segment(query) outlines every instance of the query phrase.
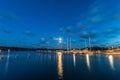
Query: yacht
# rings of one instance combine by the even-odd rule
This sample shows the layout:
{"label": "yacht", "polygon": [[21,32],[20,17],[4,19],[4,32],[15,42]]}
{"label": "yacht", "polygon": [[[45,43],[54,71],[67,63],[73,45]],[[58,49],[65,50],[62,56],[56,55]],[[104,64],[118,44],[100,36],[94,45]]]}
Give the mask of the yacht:
{"label": "yacht", "polygon": [[120,49],[118,47],[117,49],[113,49],[109,50],[111,49],[105,51],[105,54],[120,54]]}

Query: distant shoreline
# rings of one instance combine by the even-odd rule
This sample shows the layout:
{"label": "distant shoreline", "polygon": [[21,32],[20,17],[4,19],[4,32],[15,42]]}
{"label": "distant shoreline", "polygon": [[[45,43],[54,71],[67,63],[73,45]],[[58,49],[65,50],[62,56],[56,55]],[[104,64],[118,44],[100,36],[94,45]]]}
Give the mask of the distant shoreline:
{"label": "distant shoreline", "polygon": [[[0,46],[0,50],[5,50],[5,51],[9,49],[13,51],[25,51],[29,50],[31,51],[44,50],[42,51],[46,50],[50,50],[52,51],[61,50],[66,51],[68,49],[55,49],[41,48],[30,48],[16,47],[12,47]],[[109,48],[99,47],[91,47],[91,50],[107,50]],[[82,50],[87,48],[80,48],[82,49],[74,48],[76,50]],[[90,48],[87,47],[88,51]],[[73,49],[72,48],[72,50],[73,50]]]}

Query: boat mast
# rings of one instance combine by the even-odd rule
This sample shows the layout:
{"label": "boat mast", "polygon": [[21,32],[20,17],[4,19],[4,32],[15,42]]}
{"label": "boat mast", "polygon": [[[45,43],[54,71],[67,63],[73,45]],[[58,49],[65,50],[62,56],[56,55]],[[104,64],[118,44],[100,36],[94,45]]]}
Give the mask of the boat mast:
{"label": "boat mast", "polygon": [[70,51],[71,49],[71,37],[70,39]]}
{"label": "boat mast", "polygon": [[89,47],[91,52],[91,44],[90,39],[91,41],[90,37],[89,35]]}
{"label": "boat mast", "polygon": [[68,45],[69,47],[68,42],[68,37],[67,39],[67,52],[69,49]]}
{"label": "boat mast", "polygon": [[85,49],[87,47],[86,42],[86,38],[85,41]]}

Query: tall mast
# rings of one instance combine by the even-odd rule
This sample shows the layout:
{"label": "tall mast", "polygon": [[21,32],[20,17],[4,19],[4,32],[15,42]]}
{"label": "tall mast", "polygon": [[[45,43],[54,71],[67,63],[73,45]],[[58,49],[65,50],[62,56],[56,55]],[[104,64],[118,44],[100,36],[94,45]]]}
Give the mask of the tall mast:
{"label": "tall mast", "polygon": [[87,47],[86,42],[86,38],[85,41],[85,49]]}
{"label": "tall mast", "polygon": [[67,39],[67,52],[69,49],[68,45],[69,47],[68,42],[68,37]]}
{"label": "tall mast", "polygon": [[71,37],[70,39],[70,51],[71,49]]}
{"label": "tall mast", "polygon": [[91,41],[90,37],[89,35],[89,47],[91,52],[91,42],[90,39]]}

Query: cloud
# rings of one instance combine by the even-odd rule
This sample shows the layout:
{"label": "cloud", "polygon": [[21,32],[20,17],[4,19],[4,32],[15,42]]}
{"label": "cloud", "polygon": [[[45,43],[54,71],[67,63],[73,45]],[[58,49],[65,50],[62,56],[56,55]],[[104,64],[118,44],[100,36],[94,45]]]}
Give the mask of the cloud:
{"label": "cloud", "polygon": [[[112,3],[115,3],[116,1],[100,0],[95,1],[93,4],[90,5],[88,11],[87,10],[85,14],[84,12],[85,16],[84,14],[84,19],[80,21],[82,23],[90,25],[88,26],[92,25],[90,26],[95,26],[97,24],[102,24],[100,23],[106,24],[106,23],[114,20],[113,17],[114,14],[116,14],[116,12],[118,9],[118,8],[114,6],[114,7],[115,8],[111,7]],[[117,14],[116,18],[119,18],[120,16],[118,15]]]}
{"label": "cloud", "polygon": [[91,22],[95,23],[99,23],[104,22],[104,18],[103,20],[102,16],[93,16],[95,17],[91,18]]}
{"label": "cloud", "polygon": [[[90,16],[93,16],[97,14],[101,14],[105,9],[106,6],[102,3],[104,2],[101,2],[97,1],[91,5],[90,8],[89,12]],[[101,0],[101,1],[102,1],[103,0]]]}
{"label": "cloud", "polygon": [[17,16],[13,15],[15,14],[8,13],[0,12],[0,20],[4,20],[13,21],[17,20]]}
{"label": "cloud", "polygon": [[60,38],[56,37],[52,36],[54,37],[50,37],[50,39],[55,40],[60,40],[58,39]]}
{"label": "cloud", "polygon": [[105,33],[107,34],[105,35],[110,35],[115,34],[120,32],[120,28],[118,27],[115,27],[107,29]]}
{"label": "cloud", "polygon": [[1,28],[1,29],[3,32],[8,34],[12,32],[7,28]]}
{"label": "cloud", "polygon": [[88,26],[84,24],[80,23],[77,24],[78,28],[81,28],[79,29],[84,30],[88,29]]}
{"label": "cloud", "polygon": [[66,33],[67,34],[71,34],[69,35],[77,33],[72,29],[72,27],[71,26],[68,27],[63,29],[62,27],[61,30],[62,31]]}
{"label": "cloud", "polygon": [[120,19],[120,14],[116,14],[112,17],[116,19]]}
{"label": "cloud", "polygon": [[48,40],[44,38],[40,38],[39,42],[41,43],[39,44],[48,44],[50,42]]}
{"label": "cloud", "polygon": [[95,31],[89,31],[91,32],[87,31],[83,31],[85,32],[80,33],[80,37],[84,39],[88,39],[90,37],[91,38],[95,38],[99,36],[97,32]]}
{"label": "cloud", "polygon": [[24,31],[23,34],[24,34],[31,37],[35,35],[35,34],[28,30],[26,31]]}
{"label": "cloud", "polygon": [[103,36],[107,39],[113,38],[116,38],[116,35],[109,35],[107,34]]}
{"label": "cloud", "polygon": [[84,39],[88,39],[89,36],[87,32],[85,31],[81,33],[80,32],[80,37]]}
{"label": "cloud", "polygon": [[71,43],[76,43],[78,41],[76,40],[71,40]]}

